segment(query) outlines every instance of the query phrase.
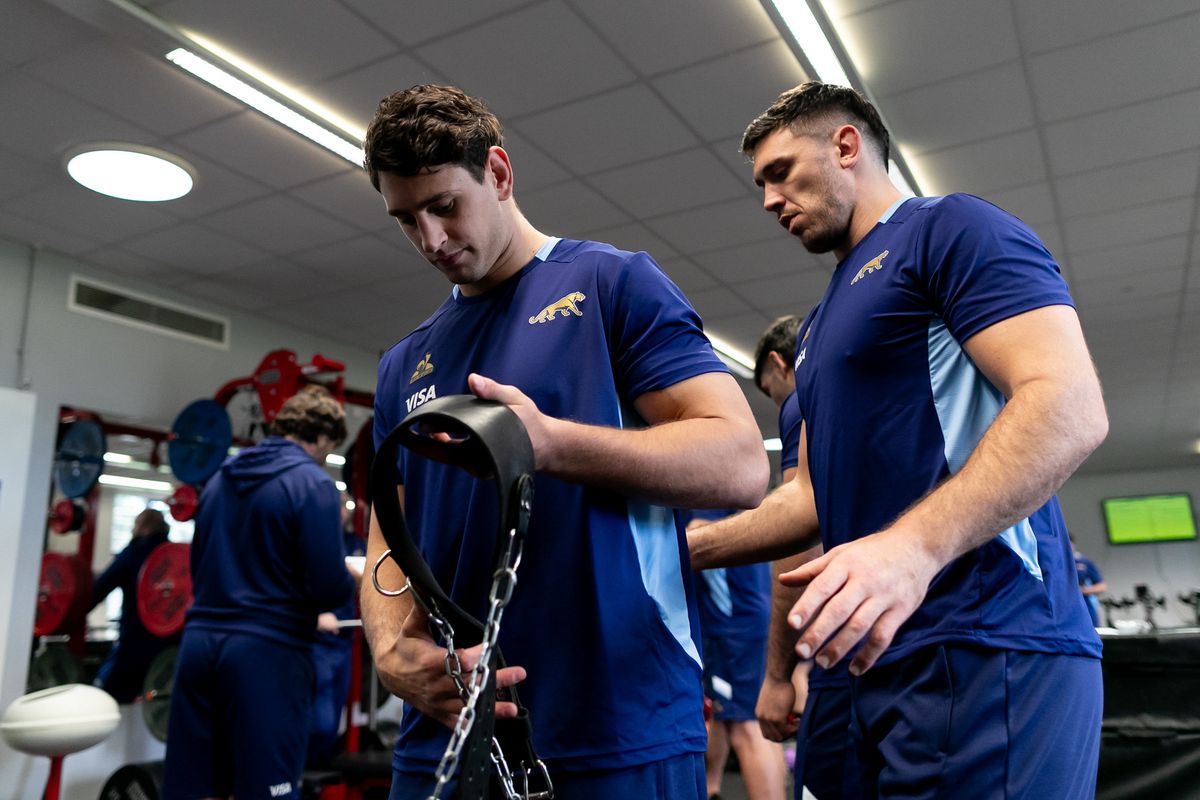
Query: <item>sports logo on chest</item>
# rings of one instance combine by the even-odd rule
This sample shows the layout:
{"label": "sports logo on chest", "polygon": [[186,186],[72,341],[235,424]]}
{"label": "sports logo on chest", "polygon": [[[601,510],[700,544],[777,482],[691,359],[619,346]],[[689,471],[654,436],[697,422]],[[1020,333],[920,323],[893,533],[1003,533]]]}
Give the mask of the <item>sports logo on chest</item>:
{"label": "sports logo on chest", "polygon": [[861,267],[850,283],[854,285],[868,275],[884,268],[883,260],[888,256],[890,251],[885,250],[869,261]]}
{"label": "sports logo on chest", "polygon": [[436,398],[436,385],[430,385],[409,396],[406,400],[406,404],[407,412],[411,413],[414,409],[427,402]]}
{"label": "sports logo on chest", "polygon": [[588,298],[581,292],[577,291],[569,294],[542,309],[535,315],[528,318],[529,325],[542,324],[555,319],[556,315],[561,311],[563,318],[569,313],[580,317],[584,314],[577,305]]}

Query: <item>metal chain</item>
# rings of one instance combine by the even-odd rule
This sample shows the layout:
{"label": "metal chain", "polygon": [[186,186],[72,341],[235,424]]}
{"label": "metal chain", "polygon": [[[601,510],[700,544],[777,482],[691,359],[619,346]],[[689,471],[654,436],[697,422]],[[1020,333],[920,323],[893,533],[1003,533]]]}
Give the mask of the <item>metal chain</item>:
{"label": "metal chain", "polygon": [[[454,682],[464,704],[455,725],[449,742],[435,773],[435,786],[428,800],[441,800],[441,794],[457,770],[461,754],[477,716],[479,703],[491,675],[491,660],[497,644],[503,610],[510,602],[517,580],[516,570],[520,564],[523,548],[523,538],[518,538],[516,527],[510,528],[501,567],[495,571],[489,597],[489,607],[484,629],[478,662],[470,673],[469,684],[464,679],[461,661],[453,644],[454,630],[440,614],[433,603],[428,604],[428,611],[431,622],[447,648],[445,662],[447,674]],[[521,800],[529,797],[527,778],[525,791],[521,794],[516,792],[512,775],[498,743],[493,736],[491,747],[491,759],[507,800]],[[544,774],[544,765],[539,765]]]}

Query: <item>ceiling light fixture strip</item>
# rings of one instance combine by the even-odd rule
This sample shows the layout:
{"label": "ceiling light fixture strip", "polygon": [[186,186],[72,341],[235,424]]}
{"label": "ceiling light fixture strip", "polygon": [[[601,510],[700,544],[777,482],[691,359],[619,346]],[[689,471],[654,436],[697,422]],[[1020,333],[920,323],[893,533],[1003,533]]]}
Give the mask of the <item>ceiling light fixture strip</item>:
{"label": "ceiling light fixture strip", "polygon": [[[851,86],[868,98],[879,111],[879,106],[862,79],[819,0],[761,0],[762,5],[805,71],[811,78],[829,83]],[[901,188],[916,196],[921,194],[919,184],[903,157],[898,145],[893,138],[889,172]]]}

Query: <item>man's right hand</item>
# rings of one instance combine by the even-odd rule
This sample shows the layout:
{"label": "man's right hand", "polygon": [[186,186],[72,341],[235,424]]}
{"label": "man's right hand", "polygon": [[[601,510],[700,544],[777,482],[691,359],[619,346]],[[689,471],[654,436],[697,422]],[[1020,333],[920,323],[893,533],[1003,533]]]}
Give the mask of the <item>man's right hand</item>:
{"label": "man's right hand", "polygon": [[[807,693],[807,668],[797,681],[797,674],[806,665],[803,661],[796,668],[791,679],[783,680],[769,676],[765,676],[758,698],[755,711],[762,733],[766,739],[777,742],[782,742],[794,735],[798,728],[798,718],[803,709]],[[803,692],[798,692],[797,682],[803,686]]]}
{"label": "man's right hand", "polygon": [[[421,712],[452,728],[463,706],[457,687],[446,671],[447,650],[436,642],[430,632],[427,615],[415,604],[396,637],[380,652],[373,653],[377,671],[385,688]],[[497,689],[507,688],[525,679],[527,673],[523,667],[514,666],[498,670],[496,677]],[[464,684],[470,681],[470,673],[478,660],[482,644],[470,648],[457,650],[462,667]],[[516,704],[509,702],[496,702],[495,718],[513,718],[517,713]]]}

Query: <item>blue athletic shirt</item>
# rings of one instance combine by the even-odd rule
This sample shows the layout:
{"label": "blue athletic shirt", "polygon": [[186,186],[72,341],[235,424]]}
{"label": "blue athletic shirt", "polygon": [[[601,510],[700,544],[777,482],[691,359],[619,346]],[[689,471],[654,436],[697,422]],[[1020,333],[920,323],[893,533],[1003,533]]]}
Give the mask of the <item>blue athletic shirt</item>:
{"label": "blue athletic shirt", "polygon": [[[735,567],[706,569],[699,573],[700,582],[698,587],[699,613],[702,633],[705,638],[761,639],[765,636],[769,622],[771,581],[770,564],[763,562]],[[689,519],[715,521],[738,513],[737,509],[690,510]]]}
{"label": "blue athletic shirt", "polygon": [[[880,530],[963,465],[1006,400],[973,364],[960,344],[990,325],[1038,307],[1073,304],[1054,259],[1025,223],[977,197],[957,194],[939,198],[913,198],[899,203],[839,262],[824,296],[802,325],[795,366],[798,403],[806,423],[808,459],[825,550]],[[1058,503],[1053,496],[1044,506],[982,546],[954,560],[936,575],[921,606],[901,628],[879,663],[887,663],[929,643],[956,641],[1009,649],[1100,657],[1100,646],[1078,589],[1072,551]]]}
{"label": "blue athletic shirt", "polygon": [[197,511],[191,555],[194,601],[186,616],[186,629],[245,633],[308,651],[315,638],[318,612],[344,604],[354,596],[355,584],[345,566],[340,523],[340,497],[332,479],[300,446],[285,438],[269,437],[229,459],[204,487]]}
{"label": "blue athletic shirt", "polygon": [[779,412],[779,433],[781,441],[781,473],[798,466],[798,448],[802,419],[796,395],[793,391],[781,406]]}
{"label": "blue athletic shirt", "polygon": [[[605,490],[537,475],[533,511],[516,590],[504,615],[500,643],[508,663],[528,669],[518,692],[531,713],[536,748],[554,770],[619,769],[705,749],[698,623],[685,535],[673,511]],[[703,333],[701,321],[680,291],[645,253],[629,253],[595,242],[550,239],[519,273],[480,296],[464,297],[456,288],[432,316],[384,354],[380,364],[374,422],[375,447],[410,410],[436,397],[469,392],[466,379],[472,371],[521,389],[548,415],[599,426],[643,427],[631,404],[639,396],[705,373],[727,371]],[[498,522],[493,484],[473,480],[464,472],[403,451],[399,459],[407,523],[440,585],[466,610],[482,619],[493,567],[491,560]],[[443,753],[449,729],[409,708],[404,717],[394,759],[395,768],[431,772]]]}

